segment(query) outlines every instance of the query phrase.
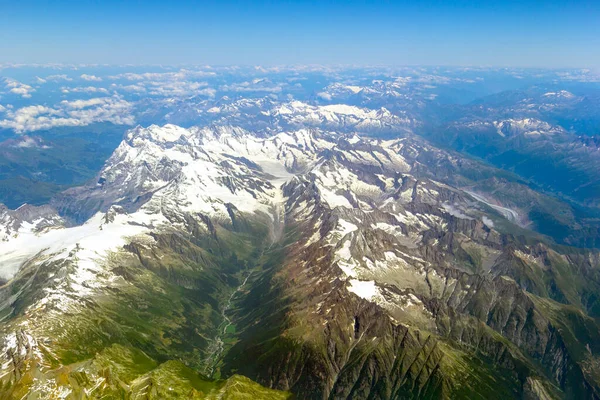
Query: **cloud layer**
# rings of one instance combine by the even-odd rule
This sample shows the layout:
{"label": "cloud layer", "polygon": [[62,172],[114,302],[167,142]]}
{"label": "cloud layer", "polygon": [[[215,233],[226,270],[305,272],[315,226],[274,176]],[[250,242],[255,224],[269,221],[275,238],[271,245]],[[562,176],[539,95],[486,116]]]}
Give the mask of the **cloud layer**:
{"label": "cloud layer", "polygon": [[103,97],[85,100],[63,101],[53,107],[38,105],[24,107],[14,110],[5,110],[5,119],[0,120],[0,128],[11,129],[18,133],[49,129],[57,127],[84,126],[100,122],[109,122],[120,125],[133,125],[135,121],[132,113],[132,104],[118,97]]}

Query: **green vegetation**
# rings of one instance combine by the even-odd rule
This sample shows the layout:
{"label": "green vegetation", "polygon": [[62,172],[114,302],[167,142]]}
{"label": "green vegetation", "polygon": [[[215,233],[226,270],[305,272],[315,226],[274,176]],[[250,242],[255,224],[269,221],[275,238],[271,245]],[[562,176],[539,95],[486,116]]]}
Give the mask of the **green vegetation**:
{"label": "green vegetation", "polygon": [[[244,399],[246,393],[258,399],[287,399],[288,394],[267,389],[243,377],[233,376],[228,379],[216,381],[198,373],[211,370],[221,362],[221,353],[214,360],[210,354],[214,339],[224,327],[222,311],[227,301],[257,261],[264,238],[268,237],[263,224],[255,223],[238,233],[230,226],[218,226],[214,235],[186,236],[174,231],[155,235],[155,246],[150,248],[134,239],[123,252],[113,255],[108,261],[107,269],[115,276],[115,283],[84,304],[62,298],[48,307],[70,307],[69,311],[56,318],[50,313],[30,329],[35,338],[50,337],[51,347],[39,345],[40,353],[24,363],[19,363],[14,372],[1,378],[0,398],[19,398],[35,385],[34,377],[55,393],[63,387],[75,394],[87,392],[98,398],[219,398]],[[39,298],[52,276],[73,267],[66,262],[46,264],[43,269],[27,269],[9,286],[13,293],[25,289],[14,306],[13,317],[2,328],[9,332],[23,320],[23,311]],[[230,346],[235,342],[236,326],[231,323],[224,332],[225,346]],[[220,375],[218,367],[214,375]]]}
{"label": "green vegetation", "polygon": [[17,383],[4,381],[0,386],[0,396],[4,399],[20,399],[27,395],[29,389],[35,386],[37,398],[59,398],[59,393],[68,394],[69,398],[121,399],[266,399],[280,400],[290,398],[290,393],[265,388],[247,378],[240,376],[233,376],[225,380],[213,380],[201,375],[178,361],[172,360],[159,364],[138,349],[113,344],[89,360],[48,371],[31,370],[20,378]]}

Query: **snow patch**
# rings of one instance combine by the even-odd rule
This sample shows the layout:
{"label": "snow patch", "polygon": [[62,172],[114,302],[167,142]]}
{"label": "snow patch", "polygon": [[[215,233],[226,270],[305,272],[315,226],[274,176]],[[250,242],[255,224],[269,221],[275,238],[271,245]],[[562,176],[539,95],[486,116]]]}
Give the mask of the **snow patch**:
{"label": "snow patch", "polygon": [[378,294],[378,290],[376,286],[374,281],[362,281],[354,279],[350,279],[349,282],[350,286],[348,288],[349,291],[357,295],[362,298],[370,301]]}

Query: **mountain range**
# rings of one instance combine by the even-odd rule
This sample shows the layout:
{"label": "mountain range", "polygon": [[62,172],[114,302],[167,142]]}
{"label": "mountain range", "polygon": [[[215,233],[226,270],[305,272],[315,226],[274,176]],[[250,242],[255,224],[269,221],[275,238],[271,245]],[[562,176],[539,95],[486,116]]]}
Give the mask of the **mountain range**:
{"label": "mountain range", "polygon": [[[291,393],[300,398],[502,398],[523,396],[596,398],[598,391],[598,274],[598,253],[558,245],[528,227],[527,210],[504,204],[500,195],[507,185],[527,187],[478,162],[435,147],[409,132],[394,139],[378,139],[352,132],[406,124],[384,110],[375,112],[347,106],[314,108],[294,103],[277,109],[271,131],[251,131],[229,123],[187,128],[170,125],[131,128],[92,183],[63,192],[45,207],[26,206],[2,212],[3,346],[2,391],[11,399],[34,393],[39,397],[82,396],[171,397],[213,395],[234,385],[232,379],[275,399]],[[513,135],[510,121],[496,128]]]}
{"label": "mountain range", "polygon": [[[209,101],[193,98],[168,103],[168,119],[197,122],[137,125],[128,129],[93,178],[80,185],[65,184],[51,192],[46,203],[0,208],[0,399],[66,398],[353,399],[596,399],[600,397],[600,262],[595,171],[597,147],[594,136],[579,136],[557,117],[591,101],[565,90],[510,91],[443,107],[429,103],[427,86],[440,79],[429,76],[415,87],[410,79],[377,80],[360,84],[333,83],[315,92],[316,101],[246,96]],[[3,142],[0,149],[18,161],[28,149],[57,146],[61,139],[32,134]],[[47,153],[52,165],[62,164]],[[42,168],[32,161],[29,171]]]}

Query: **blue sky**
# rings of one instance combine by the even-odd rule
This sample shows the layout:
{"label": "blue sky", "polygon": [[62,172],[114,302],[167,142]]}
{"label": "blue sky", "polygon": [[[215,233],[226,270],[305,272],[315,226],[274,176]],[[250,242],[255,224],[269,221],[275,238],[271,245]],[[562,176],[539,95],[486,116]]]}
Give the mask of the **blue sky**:
{"label": "blue sky", "polygon": [[198,1],[28,0],[8,1],[0,0],[0,62],[38,63],[181,64],[233,64],[256,65],[304,64],[469,65],[551,67],[583,67],[600,68],[600,1],[360,1],[356,0],[340,1]]}

